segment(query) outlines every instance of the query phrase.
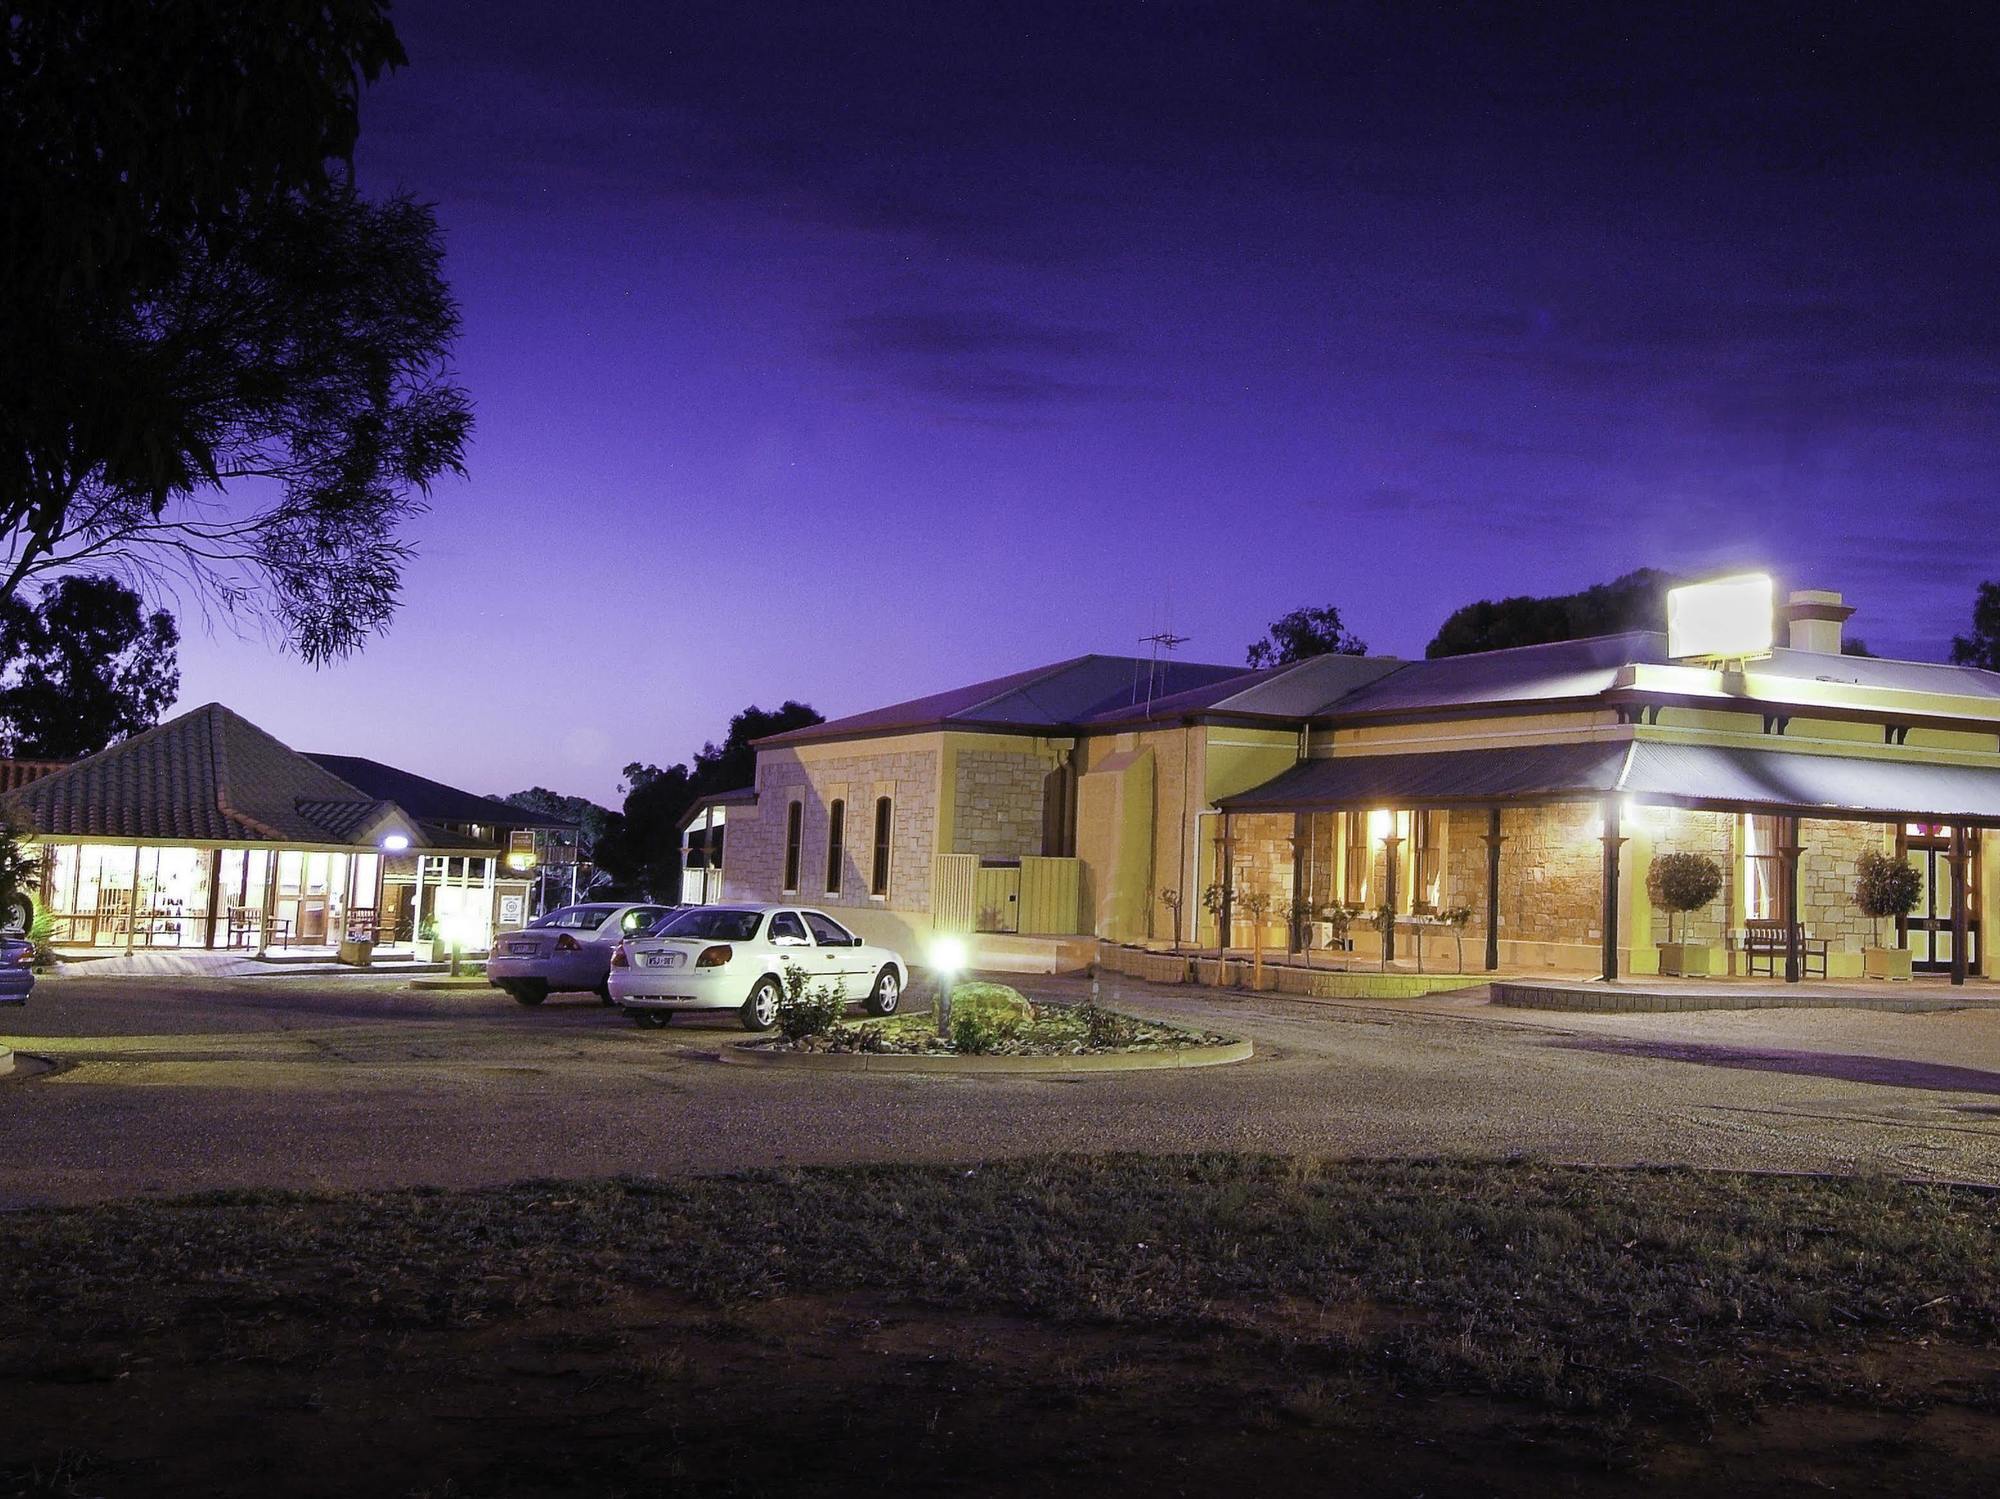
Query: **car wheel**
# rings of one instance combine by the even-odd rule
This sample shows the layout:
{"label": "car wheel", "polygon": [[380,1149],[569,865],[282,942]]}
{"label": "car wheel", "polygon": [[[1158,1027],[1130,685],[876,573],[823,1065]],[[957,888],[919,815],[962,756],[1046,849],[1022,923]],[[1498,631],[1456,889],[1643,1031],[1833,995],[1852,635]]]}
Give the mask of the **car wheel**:
{"label": "car wheel", "polygon": [[601,1005],[606,1007],[614,1005],[615,1001],[610,991],[607,981],[594,991]]}
{"label": "car wheel", "polygon": [[665,1028],[671,1021],[671,1012],[642,1009],[634,1009],[629,1012],[635,1024],[642,1028]]}
{"label": "car wheel", "polygon": [[547,997],[548,989],[546,982],[535,980],[517,982],[511,986],[510,992],[515,1000],[525,1006],[540,1006]]}
{"label": "car wheel", "polygon": [[0,930],[19,933],[25,936],[33,925],[34,907],[31,899],[25,893],[15,892],[0,908]]}
{"label": "car wheel", "polygon": [[742,1028],[751,1031],[768,1031],[775,1023],[780,990],[776,980],[767,976],[757,983],[739,1013]]}
{"label": "car wheel", "polygon": [[900,1002],[901,985],[894,967],[885,966],[878,975],[873,987],[865,1003],[868,1012],[877,1015],[888,1015],[895,1012]]}

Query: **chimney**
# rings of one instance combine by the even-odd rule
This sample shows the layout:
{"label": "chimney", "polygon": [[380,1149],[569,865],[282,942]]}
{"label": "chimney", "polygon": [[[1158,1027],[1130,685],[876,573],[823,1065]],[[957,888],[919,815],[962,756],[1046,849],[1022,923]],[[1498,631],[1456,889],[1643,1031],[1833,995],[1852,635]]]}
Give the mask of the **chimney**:
{"label": "chimney", "polygon": [[1840,592],[1821,590],[1792,590],[1781,613],[1788,626],[1788,645],[1794,650],[1836,655],[1843,651],[1843,624],[1856,610],[1845,605]]}

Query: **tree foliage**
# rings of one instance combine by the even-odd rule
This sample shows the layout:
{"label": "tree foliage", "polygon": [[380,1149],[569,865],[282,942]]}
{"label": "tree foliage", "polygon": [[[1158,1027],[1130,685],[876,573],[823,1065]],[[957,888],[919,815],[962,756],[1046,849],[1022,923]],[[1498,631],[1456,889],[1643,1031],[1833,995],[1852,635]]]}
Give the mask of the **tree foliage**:
{"label": "tree foliage", "polygon": [[1664,854],[1653,860],[1647,879],[1648,893],[1653,902],[1669,913],[1669,941],[1674,940],[1674,918],[1703,909],[1716,899],[1722,887],[1723,873],[1719,863],[1710,855],[1696,851],[1679,851]]}
{"label": "tree foliage", "polygon": [[459,319],[442,278],[439,238],[430,210],[403,198],[373,205],[354,193],[349,167],[362,85],[405,60],[381,0],[206,0],[138,7],[107,0],[27,0],[14,6],[0,74],[0,596],[33,577],[101,567],[265,615],[313,662],[353,651],[392,616],[408,550],[399,533],[438,474],[459,470],[471,415],[444,362]]}
{"label": "tree foliage", "polygon": [[1365,641],[1345,629],[1338,607],[1330,606],[1296,608],[1271,624],[1266,638],[1253,643],[1247,653],[1248,665],[1258,669],[1286,665],[1325,654],[1363,655],[1368,650]]}
{"label": "tree foliage", "polygon": [[537,786],[526,790],[508,794],[497,799],[532,812],[561,819],[577,825],[577,845],[579,858],[587,862],[591,859],[597,842],[603,835],[607,820],[611,814],[609,810],[585,797],[561,794],[544,787]]}
{"label": "tree foliage", "polygon": [[660,901],[678,898],[681,877],[679,824],[690,806],[699,797],[749,787],[755,780],[755,740],[824,722],[823,717],[809,706],[789,699],[774,711],[751,706],[734,716],[722,744],[708,743],[693,757],[693,767],[680,762],[664,768],[637,761],[623,768],[623,809],[609,815],[596,860],[622,891]]}
{"label": "tree foliage", "polygon": [[1657,569],[1641,568],[1611,581],[1570,594],[1542,597],[1525,595],[1470,603],[1449,615],[1425,650],[1429,659],[1526,645],[1547,643],[1638,630],[1663,630],[1666,618],[1666,591],[1683,580]]}
{"label": "tree foliage", "polygon": [[1875,850],[1867,850],[1857,860],[1857,876],[1853,899],[1859,910],[1872,920],[1871,945],[1879,946],[1879,922],[1884,919],[1900,919],[1909,915],[1922,898],[1922,881],[1919,870],[1906,859]]}
{"label": "tree foliage", "polygon": [[1953,637],[1951,659],[1954,664],[1972,666],[1991,671],[2000,671],[2000,582],[1989,581],[1980,584],[1976,594],[1970,633]]}
{"label": "tree foliage", "polygon": [[179,694],[178,627],[165,611],[146,612],[138,595],[110,576],[69,576],[44,587],[32,605],[20,596],[0,598],[0,749],[13,758],[66,759],[89,755],[152,725]]}

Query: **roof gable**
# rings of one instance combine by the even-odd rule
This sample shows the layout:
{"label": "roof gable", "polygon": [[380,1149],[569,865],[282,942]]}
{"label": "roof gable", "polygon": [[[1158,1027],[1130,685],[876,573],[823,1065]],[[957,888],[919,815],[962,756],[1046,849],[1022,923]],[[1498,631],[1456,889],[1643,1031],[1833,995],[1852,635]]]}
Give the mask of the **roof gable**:
{"label": "roof gable", "polygon": [[509,827],[573,828],[574,822],[476,794],[365,757],[314,753],[305,756],[323,769],[370,796],[393,802],[413,817],[427,822],[490,824]]}

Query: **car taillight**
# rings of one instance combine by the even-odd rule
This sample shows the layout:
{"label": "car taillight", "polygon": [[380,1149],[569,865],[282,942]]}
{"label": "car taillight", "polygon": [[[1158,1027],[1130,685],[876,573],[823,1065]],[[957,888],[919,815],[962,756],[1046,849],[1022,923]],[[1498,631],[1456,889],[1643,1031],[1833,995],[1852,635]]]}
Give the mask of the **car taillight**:
{"label": "car taillight", "polygon": [[614,950],[610,966],[615,968],[630,967],[626,944],[620,943]]}
{"label": "car taillight", "polygon": [[555,952],[571,952],[579,950],[579,944],[574,937],[567,933],[559,935],[555,944]]}
{"label": "car taillight", "polygon": [[32,965],[35,957],[34,949],[30,947],[24,949],[15,955],[14,962],[23,966]]}
{"label": "car taillight", "polygon": [[727,945],[720,945],[704,949],[697,958],[695,966],[699,968],[721,966],[729,962],[733,955],[733,948]]}

